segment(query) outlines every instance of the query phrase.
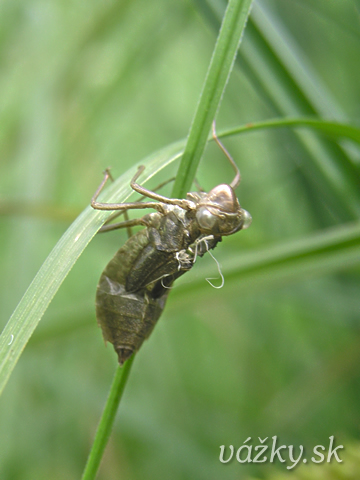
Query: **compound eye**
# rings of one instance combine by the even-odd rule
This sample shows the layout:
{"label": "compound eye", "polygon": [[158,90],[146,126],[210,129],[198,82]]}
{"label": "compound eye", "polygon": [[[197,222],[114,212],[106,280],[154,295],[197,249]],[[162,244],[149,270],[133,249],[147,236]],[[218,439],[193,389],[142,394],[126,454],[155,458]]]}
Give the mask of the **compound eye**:
{"label": "compound eye", "polygon": [[217,216],[213,215],[209,210],[204,207],[200,207],[196,214],[196,217],[200,228],[204,230],[212,231],[218,220]]}
{"label": "compound eye", "polygon": [[242,216],[243,220],[242,229],[246,229],[247,228],[251,225],[252,221],[252,217],[250,213],[244,209],[242,209]]}

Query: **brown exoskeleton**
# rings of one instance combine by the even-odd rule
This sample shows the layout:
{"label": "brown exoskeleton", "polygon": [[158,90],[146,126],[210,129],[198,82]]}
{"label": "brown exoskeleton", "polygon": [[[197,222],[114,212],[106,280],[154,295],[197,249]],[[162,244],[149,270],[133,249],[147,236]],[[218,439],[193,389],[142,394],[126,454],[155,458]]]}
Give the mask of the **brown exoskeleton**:
{"label": "brown exoskeleton", "polygon": [[100,203],[96,200],[110,176],[109,170],[105,170],[105,177],[92,198],[91,205],[94,209],[126,211],[132,209],[153,208],[157,212],[147,214],[142,217],[103,227],[103,231],[139,225],[146,227],[130,237],[114,256],[101,275],[96,294],[96,315],[105,340],[113,344],[121,365],[140,348],[143,342],[151,333],[164,308],[170,287],[176,279],[192,268],[198,256],[202,256],[208,251],[214,248],[223,236],[231,235],[249,226],[251,222],[251,215],[241,207],[235,193],[235,188],[240,184],[240,172],[234,161],[217,137],[213,126],[213,137],[225,154],[236,172],[234,179],[230,184],[221,184],[215,187],[208,193],[202,191],[188,193],[185,199],[173,199],[162,196],[135,183],[145,167],[141,165],[130,184],[132,189],[153,201],[122,203]]}

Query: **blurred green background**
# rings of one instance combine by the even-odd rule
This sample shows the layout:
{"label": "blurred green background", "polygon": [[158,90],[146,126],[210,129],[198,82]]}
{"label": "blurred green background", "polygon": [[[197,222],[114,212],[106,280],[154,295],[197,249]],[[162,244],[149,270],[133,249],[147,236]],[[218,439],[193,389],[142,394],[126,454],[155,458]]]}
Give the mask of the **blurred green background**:
{"label": "blurred green background", "polygon": [[[343,464],[323,478],[356,478],[360,469],[360,300],[359,264],[346,262],[336,270],[330,265],[308,272],[283,273],[274,281],[271,272],[248,286],[232,275],[222,290],[215,290],[205,283],[203,269],[217,271],[212,259],[204,257],[173,291],[159,324],[136,358],[98,479],[114,480],[277,478],[288,470],[278,462],[257,465],[219,462],[220,445],[239,447],[249,436],[256,446],[259,438],[278,436],[281,444],[311,447],[328,444],[331,434],[344,446]],[[134,0],[78,1],[4,0],[0,7],[0,196],[0,325],[2,329],[45,258],[72,220],[87,206],[107,165],[116,177],[157,149],[186,136],[207,70],[224,6],[221,0],[158,1]],[[0,400],[0,479],[29,480],[80,478],[115,368],[116,358],[111,346],[105,349],[94,311],[94,297],[99,274],[127,236],[121,231],[95,237],[61,287],[24,352]],[[218,129],[275,117],[312,115],[356,124],[360,116],[359,3],[348,0],[263,0],[256,2],[217,120]],[[312,132],[283,129],[256,132],[223,140],[243,172],[238,194],[242,205],[253,215],[252,228],[224,240],[214,253],[225,267],[239,257],[299,239],[358,220],[359,209],[359,149],[347,142],[337,143]],[[196,177],[205,189],[232,179],[232,173],[220,151],[210,145]],[[291,478],[318,478],[324,466],[314,466],[314,472],[307,465],[291,471]],[[176,165],[155,178],[149,188],[175,173]]]}

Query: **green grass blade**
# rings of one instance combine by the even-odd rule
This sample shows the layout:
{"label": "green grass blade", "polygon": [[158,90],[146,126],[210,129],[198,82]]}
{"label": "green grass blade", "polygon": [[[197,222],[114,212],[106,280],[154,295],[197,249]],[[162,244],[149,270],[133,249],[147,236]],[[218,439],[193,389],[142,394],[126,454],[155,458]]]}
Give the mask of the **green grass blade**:
{"label": "green grass blade", "polygon": [[[248,250],[236,256],[221,261],[221,270],[225,279],[225,290],[247,290],[252,292],[256,289],[262,291],[281,285],[287,285],[291,282],[302,281],[314,277],[343,271],[347,271],[360,265],[360,222],[329,229],[326,229],[299,239],[291,240],[266,247],[253,250]],[[214,265],[210,262],[208,266],[197,265],[197,275],[189,281],[179,282],[171,295],[173,304],[183,301],[184,294],[188,301],[200,302],[200,295],[208,296],[210,287],[204,278],[213,277],[216,270]],[[58,330],[49,328],[46,338],[58,336]]]}
{"label": "green grass blade", "polygon": [[[249,25],[249,36],[252,40],[247,44],[250,50],[243,50],[247,60],[259,75],[267,80],[262,84],[282,115],[305,115],[314,114],[320,116],[326,115],[339,120],[344,120],[344,114],[317,75],[315,70],[303,57],[295,40],[282,24],[279,18],[275,18],[263,2],[259,2]],[[305,136],[299,131],[298,137],[308,153],[302,157],[306,161],[308,181],[315,189],[319,188],[323,191],[326,198],[344,219],[356,219],[360,211],[360,195],[357,178],[352,175],[356,168],[352,159],[340,146],[335,146],[326,140],[312,136]]]}
{"label": "green grass blade", "polygon": [[[94,211],[89,205],[68,229],[56,245],[45,261],[6,325],[0,337],[0,393],[2,392],[24,348],[55,294],[72,267],[90,241],[104,222],[111,212]],[[176,143],[151,156],[143,162],[147,167],[145,173],[147,179],[176,159],[181,153],[182,143]],[[131,194],[129,183],[135,172],[135,168],[127,172],[110,185],[101,198],[106,202],[123,201]]]}
{"label": "green grass blade", "polygon": [[121,368],[118,364],[114,377],[106,404],[97,429],[95,437],[82,478],[82,480],[91,480],[95,478],[105,449],[110,435],[112,426],[116,415],[119,403],[121,400],[122,396],[135,356],[133,354],[125,363]]}
{"label": "green grass blade", "polygon": [[[175,181],[173,196],[184,196],[189,189],[194,178],[197,166],[205,147],[209,130],[219,104],[231,71],[249,11],[252,0],[230,0],[223,22],[204,86],[182,159],[178,174]],[[134,357],[134,354],[125,364],[123,369],[118,368],[113,381],[111,389],[95,438],[83,476],[83,480],[90,480],[95,478],[104,451],[108,440],[115,417]]]}
{"label": "green grass blade", "polygon": [[282,23],[280,19],[274,15],[261,0],[255,6],[253,11],[252,20],[262,34],[267,43],[287,72],[288,76],[292,79],[304,98],[307,106],[310,106],[313,111],[322,116],[328,116],[340,120],[344,120],[345,116],[341,108],[301,51],[295,40]]}
{"label": "green grass blade", "polygon": [[[291,240],[283,243],[252,251],[248,251],[241,255],[227,259],[222,264],[222,268],[225,278],[225,282],[233,282],[233,285],[242,290],[248,288],[252,290],[256,287],[268,287],[279,283],[286,284],[291,280],[295,280],[342,270],[348,270],[360,264],[360,223],[358,222],[324,230],[297,240]],[[190,284],[184,284],[174,291],[175,295],[180,294],[191,294],[191,291],[196,289],[196,294],[207,289],[208,285],[203,279],[214,274],[214,268],[210,266],[201,270],[201,275]]]}
{"label": "green grass blade", "polygon": [[250,10],[252,0],[229,0],[217,41],[194,118],[190,130],[187,142],[172,193],[173,197],[184,197],[189,190],[195,175],[197,167],[205,148],[212,122],[214,119],[232,69]]}
{"label": "green grass blade", "polygon": [[[295,41],[278,19],[274,20],[273,15],[266,9],[261,1],[248,22],[246,40],[241,51],[238,64],[249,77],[255,88],[278,116],[321,116],[328,111],[342,120],[344,115],[334,100],[323,86],[311,65],[306,64],[306,75],[302,69],[302,64],[298,61],[299,51]],[[345,150],[323,138],[297,132],[294,138],[294,146],[300,148],[304,166],[304,173],[309,185],[314,191],[319,192],[326,203],[339,218],[345,221],[356,220],[360,212],[360,194],[357,177],[352,174],[356,171],[355,163]],[[209,0],[205,2],[194,1],[216,29],[225,3],[221,0]],[[321,93],[316,101],[310,93],[313,88]]]}
{"label": "green grass blade", "polygon": [[[26,292],[4,329],[0,337],[0,394],[3,389],[25,346],[56,292],[68,273],[87,245],[110,213],[97,211],[87,207],[64,234],[46,260]],[[218,133],[221,137],[250,132],[256,130],[279,127],[307,127],[319,130],[337,137],[345,137],[360,143],[360,131],[354,127],[344,124],[313,119],[277,119],[237,127]],[[143,182],[150,178],[157,172],[180,156],[186,141],[180,141],[145,159],[142,163],[146,164],[146,179],[139,181]],[[131,192],[129,185],[130,180],[135,172],[135,168],[123,175],[107,188],[102,197],[103,201],[124,201]]]}
{"label": "green grass blade", "polygon": [[[316,130],[335,138],[345,138],[360,144],[360,128],[347,123],[343,123],[313,118],[276,118],[269,120],[250,123],[221,132],[218,133],[219,136],[224,137],[242,133],[272,128],[291,127],[295,128],[302,127],[307,127],[311,129]],[[359,176],[359,170],[354,168],[352,173]]]}

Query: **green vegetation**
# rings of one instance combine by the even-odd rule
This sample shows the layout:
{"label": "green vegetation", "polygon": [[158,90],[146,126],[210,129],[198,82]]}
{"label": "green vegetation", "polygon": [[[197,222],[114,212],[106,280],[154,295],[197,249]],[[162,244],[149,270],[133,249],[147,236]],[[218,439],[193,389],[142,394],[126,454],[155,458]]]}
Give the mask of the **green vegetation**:
{"label": "green vegetation", "polygon": [[[176,285],[157,328],[136,357],[98,479],[191,479],[276,478],[288,474],[284,465],[219,463],[220,445],[240,447],[245,440],[276,436],[286,445],[327,445],[331,434],[345,447],[343,464],[302,466],[292,472],[300,478],[356,479],[360,435],[359,336],[360,193],[359,150],[359,11],[351,0],[259,0],[253,12],[217,116],[217,129],[243,173],[238,198],[254,219],[250,229],[225,239],[214,252],[222,267],[226,285],[220,291],[211,289],[204,278],[218,275],[213,259],[205,257]],[[112,347],[105,349],[94,315],[95,288],[102,269],[126,238],[126,232],[114,232],[96,237],[80,255],[107,215],[87,208],[68,229],[71,222],[87,205],[108,165],[117,179],[103,195],[108,200],[123,200],[130,194],[128,183],[138,164],[146,163],[149,188],[176,174],[178,159],[191,124],[225,7],[223,0],[86,2],[25,2],[3,1],[1,18],[0,135],[1,327],[15,311],[0,340],[0,389],[4,388],[0,401],[0,479],[80,479],[117,363]],[[215,145],[209,144],[195,177],[205,189],[232,179],[233,172]],[[193,145],[208,132],[212,117],[205,106],[193,126],[193,144],[186,147],[187,158],[201,156]],[[220,94],[213,85],[212,111]],[[23,352],[25,345],[46,309],[45,315]],[[179,192],[187,182],[183,178],[174,186]],[[21,304],[20,299],[34,278]],[[171,195],[171,185],[163,193]]]}

